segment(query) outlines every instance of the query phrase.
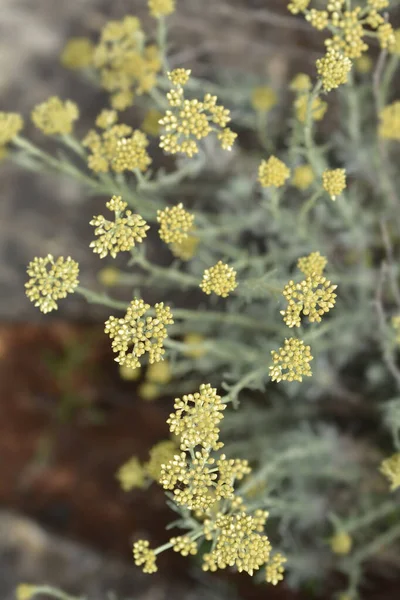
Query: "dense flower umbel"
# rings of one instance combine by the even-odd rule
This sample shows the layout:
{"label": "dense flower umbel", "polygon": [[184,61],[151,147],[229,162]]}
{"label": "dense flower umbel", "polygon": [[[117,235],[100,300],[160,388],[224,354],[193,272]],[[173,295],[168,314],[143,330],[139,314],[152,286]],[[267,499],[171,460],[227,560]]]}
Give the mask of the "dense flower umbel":
{"label": "dense flower umbel", "polygon": [[153,17],[158,18],[169,15],[174,12],[175,8],[175,0],[148,0],[148,5],[150,13]]}
{"label": "dense flower umbel", "polygon": [[71,134],[74,121],[78,119],[79,115],[79,110],[77,105],[73,102],[69,100],[63,102],[60,98],[53,96],[46,101],[34,107],[31,116],[34,125],[46,135],[63,134]]}
{"label": "dense flower umbel", "polygon": [[341,194],[346,187],[346,171],[343,169],[334,169],[332,170],[325,170],[322,175],[322,181],[324,190],[330,195],[332,200],[336,200],[336,197]]}
{"label": "dense flower umbel", "polygon": [[325,56],[317,61],[316,62],[317,71],[322,81],[322,84],[325,91],[329,91],[338,87],[342,84],[347,83],[348,79],[348,75],[352,67],[352,63],[350,59],[339,52],[331,48],[329,48]]}
{"label": "dense flower umbel", "polygon": [[111,93],[111,105],[118,110],[123,110],[132,104],[135,94],[139,95],[150,91],[156,83],[156,76],[161,66],[161,62],[158,48],[152,44],[147,46],[144,42],[145,38],[140,22],[136,17],[128,16],[120,21],[111,21],[103,28],[99,43],[94,50],[93,63],[100,72],[100,79],[102,87]]}
{"label": "dense flower umbel", "polygon": [[149,227],[142,217],[138,214],[134,214],[129,210],[125,210],[128,204],[119,196],[113,196],[106,206],[110,211],[115,213],[115,221],[110,221],[101,215],[95,217],[89,223],[95,227],[95,234],[99,238],[91,242],[90,247],[103,258],[110,254],[114,259],[119,252],[132,250],[136,243],[141,243],[146,236]]}
{"label": "dense flower umbel", "polygon": [[303,191],[309,188],[315,179],[315,176],[312,167],[309,165],[300,165],[294,169],[292,180],[292,185],[299,189]]}
{"label": "dense flower umbel", "polygon": [[146,483],[145,472],[140,462],[137,457],[133,457],[122,465],[117,472],[116,476],[119,481],[121,488],[126,492],[130,491],[135,488],[144,488]]}
{"label": "dense flower umbel", "polygon": [[76,37],[69,40],[64,48],[60,59],[63,66],[72,70],[85,68],[91,65],[94,51],[94,45],[91,40],[85,37]]}
{"label": "dense flower umbel", "polygon": [[178,449],[176,443],[171,440],[162,440],[152,447],[149,454],[149,459],[143,466],[146,473],[152,480],[158,481],[160,477],[162,465],[167,463],[172,460]]}
{"label": "dense flower umbel", "polygon": [[[294,106],[296,117],[300,123],[306,122],[309,100],[309,94],[305,93],[298,96],[295,101]],[[313,120],[317,121],[321,120],[324,116],[326,112],[328,107],[327,103],[320,98],[317,97],[313,99],[311,109],[311,116]]]}
{"label": "dense flower umbel", "polygon": [[400,487],[400,452],[394,454],[390,457],[382,461],[380,468],[381,473],[388,479],[391,485],[390,488],[393,491]]}
{"label": "dense flower umbel", "polygon": [[281,553],[277,553],[270,559],[267,565],[266,570],[266,582],[271,584],[276,585],[283,580],[284,570],[283,564],[287,562],[287,560]]}
{"label": "dense flower umbel", "polygon": [[297,264],[298,269],[306,276],[318,275],[322,275],[323,272],[327,264],[327,260],[326,257],[322,256],[318,250],[304,257],[299,258]]}
{"label": "dense flower umbel", "polygon": [[17,113],[12,113],[4,112],[0,111],[0,147],[4,146],[8,143],[19,133],[23,126],[23,121],[21,116]]}
{"label": "dense flower umbel", "polygon": [[190,261],[196,253],[200,242],[200,239],[195,235],[189,235],[180,242],[175,242],[170,245],[170,249],[173,255],[178,258],[184,261]]}
{"label": "dense flower umbel", "polygon": [[236,279],[236,271],[231,267],[220,260],[216,265],[205,270],[203,275],[203,279],[200,285],[201,290],[209,295],[213,293],[224,298],[228,296],[230,292],[234,291],[238,285]]}
{"label": "dense flower umbel", "polygon": [[329,15],[327,11],[323,10],[322,11],[314,9],[311,9],[306,16],[306,20],[309,21],[312,26],[318,30],[322,30],[326,28],[329,22]]}
{"label": "dense flower umbel", "polygon": [[154,306],[155,317],[144,317],[151,305],[146,304],[140,299],[134,299],[128,307],[126,315],[122,318],[110,317],[105,324],[105,331],[112,340],[112,350],[119,355],[115,360],[120,364],[134,369],[141,365],[139,360],[146,352],[149,357],[149,363],[161,361],[165,352],[163,343],[167,336],[167,325],[173,324],[172,314],[169,307],[160,302]]}
{"label": "dense flower umbel", "polygon": [[154,550],[150,549],[148,540],[139,540],[133,544],[133,551],[134,561],[137,566],[142,566],[143,572],[146,573],[153,573],[157,571],[156,560],[156,555]]}
{"label": "dense flower umbel", "polygon": [[157,215],[157,220],[160,224],[159,234],[161,239],[168,244],[180,244],[188,238],[188,234],[193,230],[194,219],[194,215],[185,210],[181,202],[177,205],[172,207],[167,207],[163,210],[158,210]]}
{"label": "dense flower umbel", "polygon": [[283,295],[288,302],[287,308],[281,313],[285,322],[288,327],[299,327],[301,324],[301,313],[309,318],[309,322],[321,322],[323,314],[329,312],[330,309],[334,307],[336,300],[336,295],[334,291],[338,287],[321,275],[314,272],[299,283],[296,283],[292,280],[286,285],[283,291]]}
{"label": "dense flower umbel", "polygon": [[286,180],[290,175],[290,170],[283,161],[272,155],[267,161],[263,160],[259,166],[258,179],[263,187],[280,187],[284,185]]}
{"label": "dense flower umbel", "polygon": [[330,544],[332,551],[336,554],[343,555],[347,555],[351,551],[352,545],[352,539],[350,535],[345,531],[338,531],[330,540]]}
{"label": "dense flower umbel", "polygon": [[388,139],[400,141],[400,101],[397,101],[383,108],[379,115],[380,120],[379,131],[379,136],[384,139]]}
{"label": "dense flower umbel", "polygon": [[167,74],[173,86],[167,97],[171,109],[167,110],[160,122],[166,132],[160,138],[160,147],[172,154],[181,153],[190,157],[199,152],[198,141],[215,132],[223,149],[230,150],[237,135],[226,126],[231,119],[230,111],[217,103],[217,97],[207,93],[202,101],[197,99],[187,100],[184,95],[184,87],[190,75],[190,71],[179,69]]}
{"label": "dense flower umbel", "polygon": [[297,14],[306,10],[311,1],[312,0],[291,0],[291,2],[289,2],[288,7],[289,11],[293,14]]}
{"label": "dense flower umbel", "polygon": [[277,96],[275,91],[271,88],[267,86],[261,86],[253,89],[251,97],[251,102],[252,106],[256,111],[261,112],[267,112],[271,110],[277,103]]}
{"label": "dense flower umbel", "polygon": [[176,537],[170,538],[170,542],[174,551],[179,553],[183,556],[194,555],[198,553],[198,547],[195,541],[194,541],[188,536],[180,536]]}
{"label": "dense flower umbel", "polygon": [[44,313],[47,313],[58,308],[57,301],[66,297],[68,293],[73,293],[78,284],[79,264],[69,257],[66,258],[60,257],[55,260],[50,253],[46,257],[42,258],[35,257],[29,264],[27,270],[30,280],[25,284],[27,297]]}
{"label": "dense flower umbel", "polygon": [[[104,173],[109,171],[110,169],[118,173],[135,170],[146,171],[152,160],[146,151],[149,143],[147,136],[139,130],[133,131],[130,126],[123,124],[116,124],[99,133],[91,129],[82,142],[84,146],[89,148],[91,153],[88,157],[88,164],[89,168],[96,172]],[[102,118],[99,123],[99,117],[96,122],[100,127],[104,127],[104,122]],[[114,113],[108,110],[110,119],[114,117]],[[103,113],[102,117],[106,117]]]}
{"label": "dense flower umbel", "polygon": [[274,364],[269,368],[272,381],[302,381],[303,376],[311,376],[312,372],[309,363],[313,358],[310,352],[310,346],[306,346],[302,340],[294,338],[285,339],[284,346],[277,351],[271,351]]}

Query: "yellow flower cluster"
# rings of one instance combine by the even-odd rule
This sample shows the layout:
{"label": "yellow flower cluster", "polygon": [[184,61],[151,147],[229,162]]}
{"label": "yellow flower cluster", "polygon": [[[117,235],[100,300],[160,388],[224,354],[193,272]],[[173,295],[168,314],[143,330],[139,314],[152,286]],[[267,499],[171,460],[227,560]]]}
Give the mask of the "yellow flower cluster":
{"label": "yellow flower cluster", "polygon": [[397,344],[400,344],[400,315],[397,315],[393,316],[391,321],[392,325],[393,328],[396,334],[396,340]]}
{"label": "yellow flower cluster", "polygon": [[200,334],[194,332],[186,334],[183,340],[187,348],[185,351],[186,356],[193,358],[200,358],[205,355],[206,352],[204,348],[201,347],[206,338]]}
{"label": "yellow flower cluster", "polygon": [[135,564],[142,567],[144,573],[153,573],[157,571],[156,558],[155,551],[150,548],[148,540],[139,540],[133,544],[133,555]]}
{"label": "yellow flower cluster", "polygon": [[346,187],[346,171],[343,169],[334,169],[332,170],[325,170],[322,175],[322,182],[324,190],[330,195],[332,200],[336,200],[336,197],[341,194]]}
{"label": "yellow flower cluster", "polygon": [[311,369],[309,364],[313,358],[310,353],[311,347],[305,345],[303,341],[296,338],[285,339],[284,346],[277,351],[271,351],[273,361],[273,365],[269,368],[272,381],[297,381],[301,382],[303,377],[312,375]]}
{"label": "yellow flower cluster", "polygon": [[[143,172],[146,171],[152,160],[146,151],[149,143],[147,136],[139,130],[133,131],[130,126],[123,124],[114,124],[100,134],[94,130],[90,130],[81,144],[90,149],[91,153],[88,157],[88,167],[95,172],[105,173],[111,170],[118,173],[138,169]],[[105,126],[107,119],[111,123],[114,113],[110,110],[108,115],[102,113],[97,120],[101,127]]]}
{"label": "yellow flower cluster", "polygon": [[289,2],[288,7],[289,11],[293,14],[297,14],[306,10],[311,0],[291,0],[291,2]]}
{"label": "yellow flower cluster", "polygon": [[201,290],[208,295],[212,293],[224,298],[228,296],[230,292],[234,291],[238,285],[236,279],[236,271],[230,266],[220,261],[215,265],[205,270],[203,275],[203,279],[200,285]]}
{"label": "yellow flower cluster", "polygon": [[222,443],[218,441],[220,432],[218,425],[223,417],[223,412],[227,406],[222,401],[215,388],[212,388],[210,384],[202,384],[198,392],[175,399],[174,407],[175,411],[169,417],[167,421],[171,432],[179,437],[182,450],[187,450],[199,445],[216,450],[222,448]]}
{"label": "yellow flower cluster", "polygon": [[171,109],[167,110],[160,122],[166,133],[160,136],[160,147],[172,154],[181,153],[191,157],[199,152],[198,141],[215,132],[221,145],[224,150],[230,150],[237,136],[227,125],[231,121],[230,111],[217,103],[217,97],[207,93],[202,101],[197,99],[187,100],[184,95],[184,87],[189,80],[190,70],[178,69],[167,74],[173,86],[167,97]]}
{"label": "yellow flower cluster", "polygon": [[92,62],[94,51],[94,45],[91,40],[85,37],[76,37],[70,39],[65,46],[62,52],[60,60],[63,66],[72,70],[82,69],[90,66]]}
{"label": "yellow flower cluster", "polygon": [[269,562],[266,568],[266,582],[271,584],[276,585],[283,580],[284,569],[283,565],[288,561],[281,553],[276,553]]}
{"label": "yellow flower cluster", "polygon": [[301,165],[295,168],[292,179],[292,185],[298,189],[303,191],[309,188],[315,179],[315,176],[311,165],[305,164],[307,165]]}
{"label": "yellow flower cluster", "polygon": [[140,22],[136,17],[128,16],[120,21],[110,21],[102,30],[100,40],[94,51],[93,64],[100,72],[100,80],[103,88],[111,93],[111,105],[118,110],[124,110],[133,103],[135,93],[139,95],[149,92],[156,83],[156,77],[161,67],[161,62],[158,48],[154,45],[145,45],[145,37]]}
{"label": "yellow flower cluster", "polygon": [[171,244],[170,249],[172,253],[175,257],[185,261],[191,260],[196,253],[200,240],[196,235],[189,235],[180,242]]}
{"label": "yellow flower cluster", "polygon": [[290,83],[290,89],[294,92],[299,93],[303,93],[308,91],[312,89],[312,84],[310,76],[304,73],[297,73],[294,77]]}
{"label": "yellow flower cluster", "polygon": [[299,258],[297,264],[298,269],[305,275],[308,276],[316,275],[321,276],[327,264],[327,260],[326,257],[322,256],[318,250],[304,257]]}
{"label": "yellow flower cluster", "polygon": [[177,205],[172,207],[167,207],[163,210],[157,210],[157,220],[160,225],[159,234],[161,239],[168,244],[181,244],[188,238],[188,234],[193,230],[194,219],[194,215],[185,210],[181,202]]}
{"label": "yellow flower cluster", "polygon": [[170,542],[174,551],[180,553],[182,556],[195,555],[197,554],[198,548],[196,542],[192,540],[189,536],[179,536],[170,539]]}
{"label": "yellow flower cluster", "polygon": [[34,596],[38,590],[37,586],[28,584],[21,584],[17,586],[16,591],[16,600],[31,600]]}
{"label": "yellow flower cluster", "polygon": [[342,555],[346,555],[350,553],[352,546],[352,539],[350,535],[345,531],[338,531],[330,540],[330,545],[332,550],[335,554]]}
{"label": "yellow flower cluster", "polygon": [[394,43],[390,45],[389,49],[388,49],[390,53],[399,56],[400,54],[400,29],[397,29],[393,32],[394,36]]}
{"label": "yellow flower cluster", "polygon": [[115,213],[115,217],[114,221],[107,220],[102,214],[95,217],[90,221],[90,225],[95,226],[95,234],[99,238],[90,243],[90,247],[102,258],[106,257],[109,253],[114,259],[119,252],[128,251],[132,249],[136,243],[141,243],[147,235],[147,231],[149,227],[144,219],[139,214],[134,214],[129,210],[125,210],[128,204],[119,196],[113,196],[106,206],[110,211]]}
{"label": "yellow flower cluster", "polygon": [[153,480],[158,482],[161,472],[161,466],[173,458],[177,450],[176,444],[171,440],[163,440],[151,448],[149,455],[149,460],[142,464],[136,456],[130,459],[119,468],[116,474],[118,480],[123,491],[128,492],[135,488],[143,489]]}
{"label": "yellow flower cluster", "polygon": [[288,302],[287,308],[283,311],[281,311],[284,321],[289,328],[301,326],[301,313],[309,318],[309,322],[321,322],[323,314],[328,312],[334,305],[336,301],[336,295],[334,291],[338,286],[333,284],[323,276],[314,272],[299,283],[295,283],[291,280],[284,288],[283,295]]}
{"label": "yellow flower cluster", "polygon": [[46,135],[63,134],[71,134],[74,121],[78,119],[79,115],[79,111],[78,107],[74,102],[67,100],[64,102],[59,98],[55,96],[48,99],[48,100],[34,107],[31,116],[34,125]]}
{"label": "yellow flower cluster", "polygon": [[145,117],[142,123],[141,128],[146,134],[153,136],[158,136],[160,132],[161,128],[159,122],[162,117],[163,116],[161,112],[155,109],[149,109],[145,115]]}
{"label": "yellow flower cluster", "polygon": [[8,143],[19,133],[23,126],[23,122],[22,118],[18,113],[14,113],[4,112],[0,111],[0,148],[4,147]]}
{"label": "yellow flower cluster", "polygon": [[310,22],[311,26],[318,30],[323,30],[328,26],[329,20],[329,15],[327,11],[322,10],[311,9],[306,15],[306,21]]}
{"label": "yellow flower cluster", "polygon": [[133,457],[122,465],[117,472],[116,476],[118,480],[123,491],[128,492],[135,488],[144,488],[146,484],[145,472],[140,462],[137,457]]}
{"label": "yellow flower cluster", "polygon": [[149,477],[155,481],[159,480],[161,473],[162,465],[167,464],[174,456],[177,450],[177,446],[175,442],[171,440],[163,440],[151,448],[149,455],[149,460],[144,465],[145,472]]}
{"label": "yellow flower cluster", "polygon": [[150,309],[150,305],[146,304],[140,299],[134,299],[130,304],[124,317],[118,318],[112,316],[105,322],[105,332],[111,338],[113,351],[118,354],[116,361],[121,365],[134,369],[140,366],[139,358],[148,353],[150,364],[162,360],[165,353],[163,343],[167,336],[167,325],[174,324],[170,308],[162,303],[155,304],[155,317],[148,316],[143,318]]}
{"label": "yellow flower cluster", "polygon": [[258,180],[263,187],[280,187],[284,185],[286,180],[290,175],[290,170],[283,161],[272,155],[267,161],[263,160],[259,166],[258,175]]}
{"label": "yellow flower cluster", "polygon": [[400,487],[400,452],[394,454],[390,457],[382,461],[380,468],[380,472],[388,479],[391,485],[390,488],[393,491]]}
{"label": "yellow flower cluster", "polygon": [[153,17],[158,18],[169,15],[174,12],[175,8],[175,0],[148,0],[148,5],[150,13]]}
{"label": "yellow flower cluster", "polygon": [[113,110],[103,109],[97,117],[95,122],[96,126],[102,129],[108,129],[116,123],[118,119],[118,115],[117,111]]}
{"label": "yellow flower cluster", "polygon": [[57,301],[66,297],[68,293],[73,293],[78,285],[79,265],[69,257],[66,258],[60,257],[55,260],[50,253],[46,257],[42,258],[37,257],[28,264],[27,273],[30,277],[29,281],[25,284],[27,297],[44,313],[47,313],[58,308]]}
{"label": "yellow flower cluster", "polygon": [[324,90],[328,92],[338,87],[342,84],[347,83],[348,79],[348,75],[352,67],[352,63],[349,58],[333,48],[328,48],[328,49],[324,57],[316,61],[317,72],[321,78]]}
{"label": "yellow flower cluster", "polygon": [[277,103],[277,96],[275,91],[271,88],[267,86],[262,86],[252,89],[251,102],[252,106],[256,111],[265,113],[270,111]]}
{"label": "yellow flower cluster", "polygon": [[400,101],[397,101],[383,108],[379,115],[380,120],[379,131],[379,136],[383,139],[387,139],[400,141]]}
{"label": "yellow flower cluster", "polygon": [[[301,93],[296,99],[294,103],[294,107],[297,120],[302,123],[306,122],[309,100],[310,98],[309,93]],[[320,98],[318,97],[313,99],[311,109],[311,117],[316,121],[320,121],[324,116],[326,112],[328,107],[327,103]]]}

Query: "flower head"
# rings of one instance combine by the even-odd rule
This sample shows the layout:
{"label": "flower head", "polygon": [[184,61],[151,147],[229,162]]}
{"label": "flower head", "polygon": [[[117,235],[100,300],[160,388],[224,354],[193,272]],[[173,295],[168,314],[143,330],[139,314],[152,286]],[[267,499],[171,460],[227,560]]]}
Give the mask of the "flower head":
{"label": "flower head", "polygon": [[4,146],[9,142],[19,133],[23,126],[23,121],[21,116],[17,113],[12,113],[4,112],[0,111],[0,147]]}
{"label": "flower head", "polygon": [[193,358],[200,358],[205,355],[206,352],[204,348],[201,347],[205,340],[204,336],[195,332],[186,334],[184,338],[184,342],[187,347],[185,351],[186,356]]}
{"label": "flower head", "polygon": [[379,136],[383,139],[388,139],[400,141],[400,101],[397,101],[383,108],[379,115],[380,121],[379,132]]}
{"label": "flower head", "polygon": [[304,73],[298,73],[292,80],[290,83],[290,89],[295,92],[302,93],[309,92],[307,91],[311,90],[312,84],[311,79],[309,75]]}
{"label": "flower head", "polygon": [[311,376],[312,372],[309,364],[313,358],[310,353],[311,347],[305,345],[303,341],[296,338],[285,339],[284,346],[277,351],[271,351],[273,364],[270,368],[270,374],[272,381],[302,381],[303,376]]}
{"label": "flower head", "polygon": [[328,92],[338,87],[342,84],[347,83],[348,79],[348,75],[352,67],[352,63],[349,58],[333,48],[328,48],[328,49],[324,57],[316,61],[317,72],[321,78],[324,90]]}
{"label": "flower head", "polygon": [[118,115],[116,110],[103,109],[97,117],[95,122],[97,127],[104,129],[108,129],[114,125],[115,125],[118,119]]}
{"label": "flower head", "polygon": [[64,103],[60,98],[53,96],[46,101],[34,107],[31,116],[34,125],[46,135],[63,134],[71,134],[74,121],[78,119],[79,115],[79,111],[77,105],[68,99]]}
{"label": "flower head", "polygon": [[51,254],[43,258],[36,257],[28,266],[27,272],[30,278],[28,282],[25,284],[27,297],[44,313],[47,313],[58,308],[57,301],[66,297],[68,293],[73,293],[78,284],[79,267],[77,262],[68,257],[66,258],[60,257],[55,260]]}
{"label": "flower head", "polygon": [[328,26],[329,20],[329,15],[327,11],[321,10],[311,9],[306,16],[306,21],[310,22],[311,26],[318,30],[323,30]]}
{"label": "flower head", "polygon": [[108,287],[112,287],[118,284],[120,277],[120,270],[114,267],[105,267],[97,273],[97,278],[101,285]]}
{"label": "flower head", "polygon": [[119,481],[121,488],[126,492],[130,491],[135,488],[144,488],[146,483],[145,476],[145,472],[140,462],[137,457],[133,457],[121,466],[117,472],[116,476]]}
{"label": "flower head", "polygon": [[400,487],[400,452],[394,454],[390,457],[382,461],[380,468],[380,472],[388,479],[391,485],[390,488],[393,491]]}
{"label": "flower head", "polygon": [[38,588],[37,586],[28,584],[19,584],[16,589],[16,600],[31,600],[37,592]]}
{"label": "flower head", "polygon": [[301,165],[295,168],[292,179],[292,185],[297,188],[303,191],[309,188],[315,179],[315,176],[311,165]]}
{"label": "flower head", "polygon": [[148,0],[148,5],[150,13],[153,17],[158,18],[169,15],[174,12],[175,8],[175,0]]}
{"label": "flower head", "polygon": [[350,535],[346,531],[342,530],[335,533],[335,534],[330,540],[330,545],[332,550],[335,554],[342,555],[347,555],[351,551],[352,545],[352,539]]}
{"label": "flower head", "polygon": [[216,265],[205,270],[203,275],[203,279],[200,286],[203,292],[209,295],[213,293],[224,298],[228,296],[230,292],[234,291],[238,285],[236,279],[236,271],[231,267],[220,260]]}
{"label": "flower head", "polygon": [[191,70],[182,68],[177,68],[167,74],[170,81],[175,87],[185,86],[188,82],[190,78]]}
{"label": "flower head", "polygon": [[164,350],[163,343],[167,336],[167,325],[173,324],[171,309],[162,303],[155,304],[155,317],[144,317],[149,310],[151,305],[146,304],[140,299],[134,299],[130,304],[124,317],[118,318],[112,316],[105,322],[105,331],[111,339],[113,351],[118,354],[116,361],[121,365],[134,369],[140,366],[140,358],[147,352],[150,364],[163,360]]}
{"label": "flower head", "polygon": [[82,69],[90,66],[93,58],[94,49],[94,45],[91,40],[85,37],[77,37],[69,39],[62,52],[60,60],[62,65],[67,68],[74,70]]}
{"label": "flower head", "polygon": [[135,564],[142,567],[144,573],[153,573],[157,571],[156,559],[156,555],[154,550],[150,549],[148,540],[139,540],[133,544],[133,555]]}
{"label": "flower head", "polygon": [[288,10],[293,14],[297,14],[305,11],[310,3],[311,0],[291,0],[288,5]]}
{"label": "flower head", "polygon": [[321,252],[317,251],[309,254],[309,255],[302,257],[298,259],[297,267],[303,274],[307,276],[318,275],[322,275],[323,272],[327,264],[327,259],[323,256],[319,253]]}
{"label": "flower head", "polygon": [[[296,117],[299,122],[303,123],[306,121],[309,101],[310,96],[306,93],[298,96],[295,101],[294,106]],[[324,116],[328,107],[327,103],[320,98],[318,97],[313,99],[311,107],[311,115],[312,119],[316,121],[320,121]]]}
{"label": "flower head", "polygon": [[256,111],[261,112],[266,112],[270,111],[272,107],[276,105],[277,101],[277,96],[274,90],[267,86],[261,86],[253,89],[251,97],[251,102],[252,106]]}
{"label": "flower head", "polygon": [[180,242],[175,242],[170,245],[170,249],[172,253],[175,257],[180,259],[184,261],[188,261],[192,259],[196,253],[200,240],[196,235],[189,235]]}
{"label": "flower head", "polygon": [[179,536],[170,539],[170,542],[174,551],[180,553],[182,556],[195,555],[197,554],[198,548],[196,542],[192,540],[189,536]]}
{"label": "flower head", "polygon": [[164,385],[170,382],[172,378],[172,372],[170,363],[166,360],[160,362],[151,364],[148,368],[146,373],[146,377],[147,381],[160,385]]}
{"label": "flower head", "polygon": [[158,210],[157,215],[157,220],[160,224],[159,234],[161,239],[168,244],[180,244],[188,238],[188,234],[193,230],[194,219],[194,215],[185,210],[181,202],[177,205],[172,207],[167,207],[163,210]]}
{"label": "flower head", "polygon": [[346,171],[343,169],[334,169],[332,170],[325,170],[322,175],[322,181],[324,190],[330,195],[332,200],[336,200],[336,197],[341,194],[346,187]]}
{"label": "flower head", "polygon": [[271,156],[267,161],[263,160],[259,166],[258,179],[263,187],[279,187],[283,186],[290,175],[290,169],[280,160],[274,156]]}
{"label": "flower head", "polygon": [[132,249],[136,243],[141,243],[147,235],[148,225],[140,215],[134,214],[129,210],[125,210],[128,204],[119,196],[113,196],[111,201],[107,202],[106,207],[115,214],[114,221],[107,220],[104,216],[100,215],[93,218],[90,223],[95,229],[95,235],[99,238],[90,243],[90,247],[102,258],[106,257],[109,253],[114,259],[119,252],[128,251]]}
{"label": "flower head", "polygon": [[283,565],[288,561],[281,553],[276,553],[269,561],[266,568],[266,582],[271,584],[276,585],[283,580],[284,569]]}
{"label": "flower head", "polygon": [[143,466],[146,473],[149,477],[156,481],[160,479],[162,465],[166,464],[171,460],[172,460],[178,449],[176,443],[171,440],[163,440],[154,445],[151,449],[149,459]]}
{"label": "flower head", "polygon": [[[288,302],[287,308],[281,312],[285,322],[288,327],[299,327],[301,323],[301,314],[308,316],[309,322],[321,322],[323,314],[329,312],[330,309],[334,307],[336,300],[336,295],[334,292],[338,286],[333,284],[323,276],[314,272],[299,283],[295,283],[291,281],[286,285],[283,291],[283,295]],[[308,262],[306,268],[310,266]]]}
{"label": "flower head", "polygon": [[161,112],[155,109],[149,109],[146,114],[141,126],[141,129],[147,134],[153,136],[158,136],[160,132],[161,127],[159,123],[160,120],[163,116]]}

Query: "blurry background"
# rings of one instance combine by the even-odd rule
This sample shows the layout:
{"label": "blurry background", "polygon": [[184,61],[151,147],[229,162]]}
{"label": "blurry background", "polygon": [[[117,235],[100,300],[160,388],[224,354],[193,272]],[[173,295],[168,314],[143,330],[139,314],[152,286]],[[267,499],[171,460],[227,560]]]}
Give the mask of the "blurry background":
{"label": "blurry background", "polygon": [[[170,599],[236,598],[230,583],[192,573],[188,561],[167,553],[156,576],[145,576],[131,562],[131,543],[133,536],[150,534],[156,543],[162,539],[170,514],[165,505],[164,494],[153,485],[150,491],[122,493],[115,478],[115,470],[134,453],[144,460],[151,445],[166,435],[165,416],[170,412],[170,398],[151,403],[139,399],[136,383],[121,380],[102,329],[103,309],[88,305],[73,296],[62,303],[58,312],[44,318],[24,296],[25,267],[34,256],[50,253],[73,256],[81,265],[81,279],[85,286],[96,286],[95,274],[99,267],[98,257],[87,248],[93,233],[88,221],[98,212],[99,198],[87,198],[76,182],[48,174],[31,174],[6,161],[0,165],[0,488],[0,598],[12,600],[15,586],[20,581],[57,584],[74,593],[96,598]],[[88,36],[94,39],[107,20],[133,14],[143,18],[148,31],[154,30],[143,0],[0,0],[0,110],[20,111],[27,120],[33,106],[53,94],[76,101],[82,110],[78,131],[84,135],[107,100],[105,94],[79,75],[62,69],[59,62],[60,51],[71,36]],[[250,71],[280,90],[293,72],[311,70],[322,46],[320,36],[303,21],[288,14],[283,0],[177,0],[178,11],[170,18],[171,60],[174,65],[192,68],[196,75],[211,77],[219,71],[235,68],[247,75]],[[301,596],[284,589],[251,588],[248,577],[238,577],[240,598],[305,599],[312,597],[306,589]],[[27,124],[26,134],[44,145],[46,141]],[[332,597],[327,588],[324,598]]]}

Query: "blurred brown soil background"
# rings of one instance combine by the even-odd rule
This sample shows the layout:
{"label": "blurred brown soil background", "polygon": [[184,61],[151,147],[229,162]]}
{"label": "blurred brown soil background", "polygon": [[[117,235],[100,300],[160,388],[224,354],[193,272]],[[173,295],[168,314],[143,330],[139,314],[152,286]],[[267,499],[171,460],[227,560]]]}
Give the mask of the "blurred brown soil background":
{"label": "blurred brown soil background", "polygon": [[[33,256],[48,253],[71,255],[81,263],[83,285],[96,285],[95,274],[99,266],[98,258],[87,249],[92,233],[88,222],[104,199],[87,198],[78,184],[58,176],[27,173],[10,163],[1,164],[0,200],[0,394],[0,598],[12,600],[15,585],[21,581],[58,584],[74,594],[87,595],[90,599],[123,598],[154,600],[236,599],[229,577],[222,584],[217,577],[199,577],[186,560],[169,553],[160,560],[160,572],[155,576],[145,576],[131,564],[131,539],[148,534],[156,543],[165,539],[164,525],[172,518],[161,492],[154,484],[147,492],[122,493],[115,478],[115,470],[134,453],[144,460],[151,445],[166,436],[165,418],[171,408],[171,398],[148,404],[137,397],[136,384],[121,381],[101,325],[104,311],[73,298],[65,300],[56,318],[43,318],[24,297],[25,267]],[[55,94],[75,100],[82,110],[79,130],[83,135],[106,100],[104,94],[78,75],[61,69],[58,56],[70,36],[88,35],[94,39],[106,20],[136,13],[151,28],[144,0],[0,0],[0,110],[15,110],[27,117],[35,104]],[[178,11],[171,19],[171,56],[174,64],[190,66],[197,75],[211,76],[218,69],[233,68],[268,78],[273,86],[280,89],[290,74],[300,70],[310,71],[321,46],[321,38],[301,20],[288,15],[284,0],[177,0]],[[245,575],[235,578],[241,599],[311,600],[311,593],[294,594],[282,586],[253,588]],[[368,600],[397,599],[399,594],[377,579],[368,587]],[[27,133],[42,144],[46,141],[27,124]],[[328,600],[333,597],[328,587],[321,598]],[[81,359],[75,363],[76,348]]]}

